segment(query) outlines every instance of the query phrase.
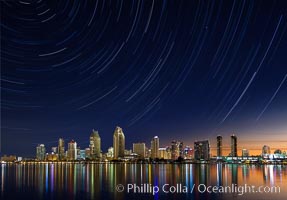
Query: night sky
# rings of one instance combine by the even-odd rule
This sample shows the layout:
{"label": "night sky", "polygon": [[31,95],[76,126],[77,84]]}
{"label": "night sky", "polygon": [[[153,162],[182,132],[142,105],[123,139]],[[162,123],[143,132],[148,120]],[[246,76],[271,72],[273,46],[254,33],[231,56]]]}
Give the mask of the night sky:
{"label": "night sky", "polygon": [[123,128],[126,138],[126,148],[132,148],[132,142],[146,142],[149,148],[151,138],[158,134],[161,146],[169,145],[172,139],[182,140],[186,144],[193,145],[194,140],[209,139],[213,148],[216,134],[221,134],[227,149],[230,142],[230,136],[233,132],[238,136],[239,148],[260,149],[264,144],[268,144],[273,148],[287,149],[287,6],[286,0],[276,1],[215,0],[205,1],[201,0],[171,1],[149,0],[69,1],[21,0],[23,1],[1,0],[1,124],[2,146],[1,153],[34,156],[37,144],[44,143],[50,152],[50,146],[57,146],[58,137],[63,137],[66,142],[74,138],[82,149],[88,147],[89,139],[92,129],[98,130],[102,140],[102,149],[105,153],[108,147],[112,146],[113,131],[117,125]]}

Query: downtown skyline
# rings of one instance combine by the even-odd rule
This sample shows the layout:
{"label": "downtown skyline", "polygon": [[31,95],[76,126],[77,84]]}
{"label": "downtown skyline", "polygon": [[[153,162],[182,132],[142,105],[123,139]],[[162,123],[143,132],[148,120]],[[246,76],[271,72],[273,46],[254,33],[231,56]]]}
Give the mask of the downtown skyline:
{"label": "downtown skyline", "polygon": [[[119,1],[115,3],[104,1],[91,2],[75,1],[51,2],[39,1],[30,3],[1,0],[1,154],[19,154],[26,152],[27,156],[33,155],[37,144],[45,143],[52,146],[59,137],[69,140],[76,139],[80,146],[88,146],[88,133],[94,128],[98,128],[104,150],[111,146],[113,128],[119,124],[125,130],[126,144],[130,149],[133,142],[142,141],[149,144],[151,138],[158,135],[162,144],[169,145],[173,139],[181,141],[192,146],[195,140],[209,139],[212,147],[216,147],[216,137],[219,133],[223,138],[223,155],[231,142],[227,138],[234,133],[238,138],[238,149],[250,149],[250,154],[254,154],[266,144],[275,149],[286,149],[287,139],[287,56],[287,18],[286,11],[287,5],[285,1],[264,2],[242,1],[192,1],[172,2],[171,1]],[[215,153],[216,148],[210,150]]]}
{"label": "downtown skyline", "polygon": [[[191,148],[192,152],[195,150],[195,143],[199,143],[206,140],[209,144],[210,157],[219,156],[221,153],[221,156],[242,156],[242,150],[247,150],[250,156],[257,156],[262,155],[263,150],[263,146],[268,146],[270,153],[274,153],[274,151],[279,149],[283,152],[287,152],[287,146],[285,142],[282,146],[270,146],[270,142],[267,142],[263,145],[257,142],[252,143],[255,148],[246,148],[247,145],[243,146],[236,134],[232,134],[228,137],[222,137],[222,135],[218,135],[214,138],[202,138],[189,142],[181,140],[175,137],[168,142],[162,142],[159,136],[155,136],[152,138],[147,138],[144,140],[136,140],[129,144],[125,144],[126,137],[121,127],[117,126],[114,131],[113,136],[111,136],[112,145],[105,149],[100,148],[103,146],[108,146],[101,142],[101,134],[93,128],[90,135],[85,142],[81,141],[79,142],[76,138],[70,139],[60,138],[56,141],[51,143],[51,142],[46,143],[43,141],[34,146],[33,145],[34,150],[33,155],[28,154],[25,152],[16,156],[24,157],[28,155],[28,158],[34,157],[35,153],[35,148],[37,149],[42,146],[45,148],[45,153],[49,154],[53,152],[57,152],[58,157],[60,158],[65,154],[64,149],[68,155],[69,153],[68,149],[70,145],[75,143],[76,147],[82,150],[88,150],[91,155],[87,156],[92,159],[99,159],[102,155],[107,154],[110,148],[117,149],[120,142],[117,135],[122,133],[123,141],[123,146],[119,148],[121,149],[122,153],[115,153],[115,156],[112,156],[116,159],[119,157],[124,157],[124,152],[129,151],[133,152],[133,148],[134,144],[145,144],[146,151],[150,150],[150,158],[159,158],[159,154],[154,152],[153,148],[154,149],[172,148],[174,142],[183,144],[183,148],[187,147]],[[220,139],[221,143],[217,143]],[[220,146],[220,150],[218,151],[219,146]],[[57,150],[55,151],[55,147]]]}

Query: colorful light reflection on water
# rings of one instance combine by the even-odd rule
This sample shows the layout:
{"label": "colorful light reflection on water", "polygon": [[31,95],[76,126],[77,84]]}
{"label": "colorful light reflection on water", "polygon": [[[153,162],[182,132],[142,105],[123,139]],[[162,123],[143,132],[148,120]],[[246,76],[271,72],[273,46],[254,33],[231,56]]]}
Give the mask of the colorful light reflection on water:
{"label": "colorful light reflection on water", "polygon": [[[93,164],[49,163],[42,164],[38,163],[28,164],[1,164],[1,199],[29,198],[32,199],[147,199],[165,199],[169,198],[178,199],[273,199],[287,199],[287,166],[273,165],[247,165],[225,164],[129,164],[121,163],[115,164],[109,163]],[[137,193],[127,193],[126,188],[124,192],[117,192],[115,185],[121,184],[126,187],[129,184],[136,184],[140,186],[144,184],[161,187],[165,184],[172,186],[179,184],[191,188],[195,183],[195,186],[202,184],[209,186],[225,186],[234,184],[240,186],[245,184],[259,186],[280,186],[280,193],[249,193],[242,195],[235,193],[230,194],[201,193],[196,190],[188,193],[165,193],[161,190],[157,195]]]}

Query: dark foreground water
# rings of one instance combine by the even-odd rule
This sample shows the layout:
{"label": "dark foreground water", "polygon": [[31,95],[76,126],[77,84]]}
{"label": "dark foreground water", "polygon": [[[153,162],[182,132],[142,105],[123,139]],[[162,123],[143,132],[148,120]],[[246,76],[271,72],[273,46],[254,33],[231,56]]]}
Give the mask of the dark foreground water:
{"label": "dark foreground water", "polygon": [[1,194],[0,199],[106,199],[171,199],[260,199],[264,200],[269,199],[287,199],[287,166],[259,165],[214,164],[109,164],[57,164],[23,164],[15,165],[1,164]]}

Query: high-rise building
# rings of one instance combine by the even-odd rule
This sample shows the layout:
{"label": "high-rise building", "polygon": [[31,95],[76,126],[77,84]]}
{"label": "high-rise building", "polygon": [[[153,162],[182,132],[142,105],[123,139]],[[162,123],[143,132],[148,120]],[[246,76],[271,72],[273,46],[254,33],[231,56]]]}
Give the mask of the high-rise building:
{"label": "high-rise building", "polygon": [[63,138],[59,138],[58,145],[58,150],[57,148],[58,152],[58,156],[59,160],[61,160],[65,159],[65,143]]}
{"label": "high-rise building", "polygon": [[223,136],[219,135],[217,137],[217,157],[222,157],[222,137]]}
{"label": "high-rise building", "polygon": [[265,155],[270,154],[271,153],[270,148],[269,146],[265,145],[264,145],[262,149],[262,154]]}
{"label": "high-rise building", "polygon": [[113,139],[114,156],[114,159],[122,158],[124,157],[125,149],[125,138],[124,134],[122,130],[123,129],[117,126],[114,132]]}
{"label": "high-rise building", "polygon": [[231,136],[231,151],[230,156],[237,157],[238,156],[237,153],[237,138],[234,134],[232,135]]}
{"label": "high-rise building", "polygon": [[147,158],[151,158],[151,149],[146,148],[146,156]]}
{"label": "high-rise building", "polygon": [[78,150],[77,148],[77,144],[73,139],[72,141],[68,143],[68,147],[67,158],[69,160],[76,160],[77,158],[77,154]]}
{"label": "high-rise building", "polygon": [[45,160],[46,150],[45,145],[43,144],[39,144],[36,148],[36,156],[37,160],[41,161]]}
{"label": "high-rise building", "polygon": [[101,139],[99,135],[98,131],[96,131],[93,129],[91,134],[90,137],[90,146],[89,144],[90,152],[90,158],[93,159],[99,159],[101,156]]}
{"label": "high-rise building", "polygon": [[242,157],[248,157],[249,155],[249,150],[246,149],[242,149]]}
{"label": "high-rise building", "polygon": [[126,156],[131,156],[132,154],[132,150],[131,149],[127,150],[129,149],[125,149],[124,154]]}
{"label": "high-rise building", "polygon": [[179,156],[179,147],[176,141],[174,139],[171,143],[171,159],[173,160],[177,160]]}
{"label": "high-rise building", "polygon": [[179,157],[184,158],[184,146],[183,142],[178,142],[179,150]]}
{"label": "high-rise building", "polygon": [[159,158],[159,138],[160,137],[156,136],[152,139],[151,144],[151,158],[154,159]]}
{"label": "high-rise building", "polygon": [[174,139],[171,143],[171,159],[174,160],[178,159],[179,155],[179,149],[176,141]]}
{"label": "high-rise building", "polygon": [[138,154],[139,158],[145,158],[146,152],[146,147],[145,143],[133,143],[133,152],[137,154]]}
{"label": "high-rise building", "polygon": [[207,140],[203,140],[205,141],[198,141],[194,142],[194,158],[197,160],[209,160],[210,156],[210,148],[209,141]]}
{"label": "high-rise building", "polygon": [[86,159],[86,150],[82,149],[84,150],[79,149],[78,152],[77,159],[84,160]]}
{"label": "high-rise building", "polygon": [[108,150],[107,154],[106,155],[107,158],[109,159],[113,159],[114,157],[114,148],[113,147],[109,147]]}
{"label": "high-rise building", "polygon": [[90,158],[90,148],[85,148],[85,158]]}
{"label": "high-rise building", "polygon": [[53,154],[56,154],[57,152],[57,147],[52,147],[51,150]]}
{"label": "high-rise building", "polygon": [[167,159],[165,160],[170,159],[171,159],[171,155],[170,148],[169,147],[165,147],[163,148],[159,148],[159,158],[162,159]]}
{"label": "high-rise building", "polygon": [[186,146],[184,149],[184,159],[192,159],[193,157],[193,150],[190,146]]}
{"label": "high-rise building", "polygon": [[173,140],[171,143],[171,159],[173,160],[177,160],[179,157],[184,158],[184,147],[183,142],[181,142]]}

